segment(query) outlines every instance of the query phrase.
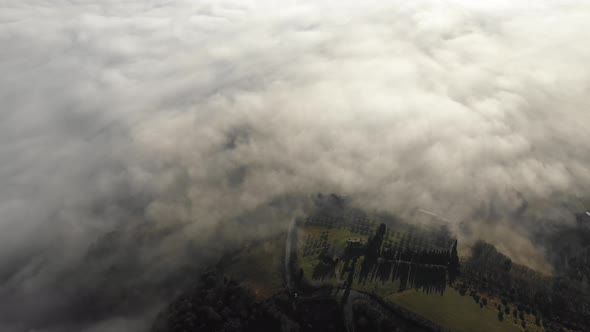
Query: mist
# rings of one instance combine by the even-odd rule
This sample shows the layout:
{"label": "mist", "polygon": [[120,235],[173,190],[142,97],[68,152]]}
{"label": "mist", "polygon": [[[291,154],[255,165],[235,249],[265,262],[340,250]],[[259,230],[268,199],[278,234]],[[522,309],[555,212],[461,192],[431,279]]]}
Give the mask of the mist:
{"label": "mist", "polygon": [[[0,8],[0,331],[139,331],[188,275],[214,262],[227,249],[244,241],[280,232],[309,205],[309,197],[318,192],[342,194],[359,207],[410,217],[420,208],[440,216],[465,247],[482,236],[514,260],[546,273],[552,273],[551,261],[540,238],[560,228],[576,226],[574,214],[589,208],[590,170],[590,47],[586,40],[590,27],[590,4],[580,1],[491,1],[481,5],[466,1],[280,1],[64,1],[2,0]],[[119,287],[140,289],[123,301],[118,298]],[[125,266],[114,272],[110,266]]]}

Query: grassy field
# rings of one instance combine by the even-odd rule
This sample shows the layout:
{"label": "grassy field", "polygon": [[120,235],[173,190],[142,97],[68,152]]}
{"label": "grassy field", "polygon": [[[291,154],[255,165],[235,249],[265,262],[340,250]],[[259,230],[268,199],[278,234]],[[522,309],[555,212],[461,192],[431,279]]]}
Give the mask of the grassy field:
{"label": "grassy field", "polygon": [[[309,282],[317,286],[322,285],[336,285],[338,281],[334,278],[321,280],[312,280],[311,277],[312,276],[314,267],[318,264],[319,260],[317,255],[313,255],[303,256],[303,250],[304,240],[306,236],[310,236],[314,238],[318,238],[322,232],[327,230],[329,231],[328,240],[328,244],[332,247],[336,248],[336,252],[344,250],[347,240],[354,238],[366,241],[367,237],[354,233],[347,229],[330,229],[322,227],[312,226],[310,227],[304,227],[300,228],[299,239],[297,247],[297,253],[299,265],[303,270]],[[340,272],[341,264],[338,267],[338,272]]]}
{"label": "grassy field", "polygon": [[[503,321],[499,321],[495,302],[491,302],[482,308],[469,296],[461,296],[454,288],[449,288],[443,296],[437,295],[430,295],[412,290],[405,291],[387,296],[385,299],[406,308],[444,328],[454,332],[469,332],[473,331],[490,332],[511,331],[516,332],[526,330],[520,324],[520,320],[515,324],[511,315],[505,315]],[[534,325],[534,316],[526,315],[527,324],[526,331],[543,331],[543,329]]]}
{"label": "grassy field", "polygon": [[[360,268],[363,257],[357,263],[352,288],[377,294],[387,300],[402,306],[431,321],[438,325],[451,331],[466,332],[477,331],[488,332],[511,331],[515,332],[524,331],[539,332],[544,330],[535,325],[535,316],[525,314],[526,330],[521,324],[520,318],[515,323],[512,314],[504,315],[502,322],[498,318],[498,309],[499,299],[488,298],[488,304],[482,308],[471,296],[461,296],[455,289],[448,287],[443,296],[434,293],[428,294],[413,290],[399,291],[399,282],[373,282],[359,283]],[[309,281],[316,285],[336,285],[339,281],[335,278],[320,280],[310,280],[314,268],[319,262],[318,255],[310,255],[303,257],[303,248],[306,238],[318,239],[323,231],[328,231],[328,238],[327,243],[331,246],[330,251],[335,246],[335,253],[343,250],[348,239],[359,239],[365,242],[368,237],[352,232],[348,229],[329,228],[318,226],[304,226],[300,230],[297,252],[300,265]],[[339,273],[342,264],[337,267]],[[514,308],[510,306],[510,313]],[[397,239],[392,238],[392,242]]]}
{"label": "grassy field", "polygon": [[266,299],[284,287],[283,264],[284,260],[285,240],[286,236],[280,236],[276,238],[252,245],[240,251],[224,268],[224,272],[228,275],[242,282],[242,284],[251,289],[259,300]]}
{"label": "grassy field", "polygon": [[[311,283],[317,286],[324,285],[330,285],[334,286],[338,284],[338,280],[335,278],[320,280],[311,280],[314,267],[318,264],[319,260],[317,255],[313,255],[303,256],[303,250],[304,240],[307,235],[317,239],[323,231],[328,231],[328,243],[331,247],[335,247],[335,253],[341,252],[345,249],[347,240],[352,239],[356,239],[367,242],[368,236],[358,234],[346,228],[329,228],[318,226],[305,226],[300,229],[299,239],[297,249],[299,265],[303,270],[305,275]],[[399,289],[399,282],[375,282],[367,281],[363,283],[359,282],[359,278],[363,257],[357,261],[352,287],[354,289],[370,292],[377,294],[386,295],[395,292]],[[343,265],[340,264],[336,267],[339,274]],[[398,240],[392,238],[390,241],[394,243]]]}

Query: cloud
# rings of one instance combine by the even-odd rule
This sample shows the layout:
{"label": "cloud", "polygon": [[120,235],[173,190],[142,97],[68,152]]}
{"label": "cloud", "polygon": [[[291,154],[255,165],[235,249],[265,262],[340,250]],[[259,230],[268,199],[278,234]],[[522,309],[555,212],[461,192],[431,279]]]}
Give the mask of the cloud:
{"label": "cloud", "polygon": [[[150,289],[169,281],[179,268],[214,260],[227,244],[283,229],[289,217],[306,206],[305,198],[317,191],[343,193],[363,207],[409,215],[419,207],[448,218],[455,233],[467,243],[484,234],[503,251],[520,261],[550,271],[534,235],[559,225],[573,224],[572,206],[586,200],[590,184],[589,75],[586,63],[590,56],[584,37],[590,29],[590,5],[574,1],[549,2],[495,1],[487,3],[418,1],[405,2],[261,1],[20,1],[5,1],[0,16],[0,215],[0,299],[0,325],[57,329],[74,324],[127,324],[127,320],[100,308],[81,323],[71,318],[71,306],[109,282],[109,266],[131,266],[115,279],[124,284],[137,277],[138,288]],[[237,220],[248,226],[220,229],[221,225]],[[87,251],[108,253],[92,260]],[[140,231],[157,234],[154,243]],[[527,213],[517,213],[526,200]],[[91,277],[79,271],[85,269],[94,271]]]}

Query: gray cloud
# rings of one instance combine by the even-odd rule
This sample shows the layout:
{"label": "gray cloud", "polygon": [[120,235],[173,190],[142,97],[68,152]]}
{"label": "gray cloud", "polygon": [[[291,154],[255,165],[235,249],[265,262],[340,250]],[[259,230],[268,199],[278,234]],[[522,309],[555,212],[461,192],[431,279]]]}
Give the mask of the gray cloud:
{"label": "gray cloud", "polygon": [[[271,233],[285,227],[285,220],[305,207],[305,198],[316,191],[345,193],[355,204],[411,217],[418,207],[444,216],[465,244],[483,235],[518,261],[550,271],[535,234],[563,225],[574,225],[573,210],[585,207],[590,187],[590,98],[589,48],[584,41],[590,26],[590,5],[576,1],[551,2],[497,1],[478,6],[461,1],[365,2],[172,1],[31,1],[4,1],[0,17],[0,215],[0,329],[41,327],[51,331],[75,329],[140,329],[139,313],[122,308],[115,314],[97,307],[83,322],[72,318],[71,307],[112,282],[111,266],[123,267],[115,282],[148,290],[173,282],[178,270],[214,260],[224,248],[239,240]],[[152,311],[160,294],[145,292]]]}

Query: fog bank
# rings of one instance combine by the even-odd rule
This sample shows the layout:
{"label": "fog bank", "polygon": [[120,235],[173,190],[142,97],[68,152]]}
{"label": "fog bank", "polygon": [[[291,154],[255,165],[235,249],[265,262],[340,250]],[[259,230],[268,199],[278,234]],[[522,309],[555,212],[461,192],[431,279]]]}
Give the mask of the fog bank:
{"label": "fog bank", "polygon": [[[482,236],[516,261],[549,273],[552,269],[538,235],[575,225],[574,213],[590,207],[590,93],[590,47],[586,41],[590,26],[590,4],[580,1],[492,1],[480,6],[466,1],[280,1],[224,1],[4,0],[0,7],[0,330],[93,331],[141,329],[143,311],[152,312],[163,294],[173,290],[184,273],[191,273],[218,258],[222,251],[243,239],[258,238],[287,228],[289,219],[305,210],[310,196],[317,192],[337,192],[370,211],[379,209],[410,218],[420,208],[438,214],[465,245]],[[139,310],[118,305],[120,292],[147,304]],[[89,304],[84,313],[75,318],[71,309]],[[136,286],[142,294],[122,292]]]}

